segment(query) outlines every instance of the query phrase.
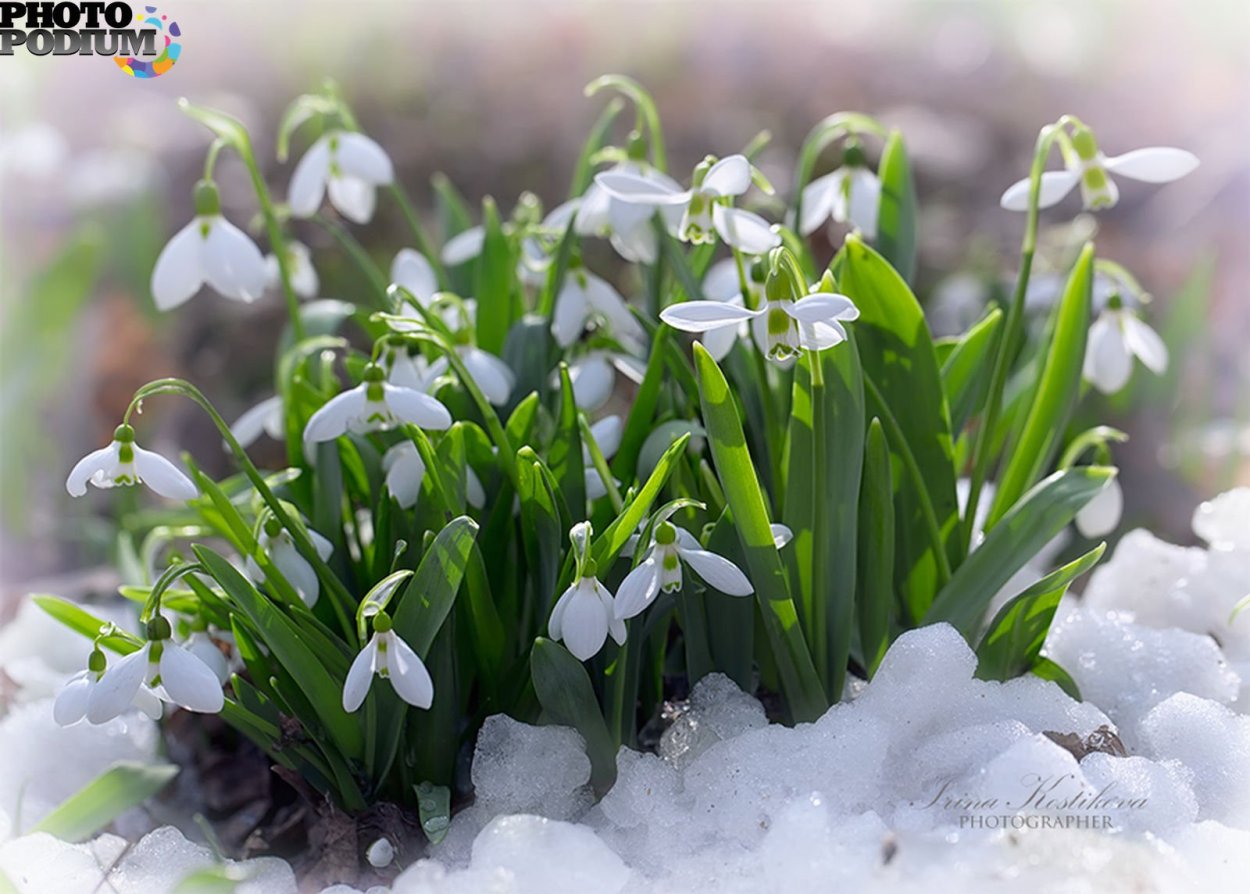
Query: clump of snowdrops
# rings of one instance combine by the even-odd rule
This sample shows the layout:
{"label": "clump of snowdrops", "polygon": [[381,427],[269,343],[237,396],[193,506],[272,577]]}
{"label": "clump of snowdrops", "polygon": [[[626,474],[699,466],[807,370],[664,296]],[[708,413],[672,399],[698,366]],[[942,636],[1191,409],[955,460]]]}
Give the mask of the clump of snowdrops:
{"label": "clump of snowdrops", "polygon": [[[1038,653],[1060,595],[1101,556],[1101,544],[1033,582],[990,617],[991,599],[1061,530],[1079,516],[1083,533],[1104,534],[1119,515],[1109,429],[1069,430],[1087,387],[1123,388],[1136,357],[1158,371],[1167,351],[1139,315],[1145,293],[1128,272],[1083,247],[1040,335],[1027,338],[1024,309],[1041,210],[1079,188],[1087,211],[1116,203],[1115,176],[1157,183],[1187,174],[1197,161],[1180,149],[1145,149],[1108,159],[1085,123],[1067,116],[1041,129],[1030,174],[1003,194],[1005,227],[1022,211],[1024,234],[1014,292],[962,335],[935,342],[912,289],[918,209],[903,136],[862,114],[835,114],[813,127],[782,196],[752,163],[766,138],[687,168],[671,166],[653,99],[635,82],[611,75],[589,85],[588,95],[614,94],[585,142],[567,200],[548,211],[528,193],[507,216],[488,198],[477,220],[451,183],[434,178],[441,228],[436,240],[387,157],[333,88],[296,99],[280,123],[278,157],[308,139],[281,202],[261,175],[248,132],[229,116],[184,102],[183,110],[212,134],[193,219],[164,248],[151,278],[155,304],[168,311],[197,295],[257,302],[274,285],[290,310],[288,327],[274,351],[274,392],[231,427],[192,383],[166,378],[139,388],[111,444],[83,458],[68,476],[69,492],[139,483],[183,507],[141,543],[148,576],[121,589],[142,608],[136,637],[69,603],[43,596],[44,608],[94,641],[90,663],[57,698],[58,720],[100,723],[135,707],[159,718],[163,704],[215,714],[350,812],[384,800],[416,807],[429,837],[437,839],[467,778],[459,756],[491,713],[573,726],[585,737],[599,791],[612,783],[616,748],[631,745],[677,681],[722,671],[747,689],[778,693],[786,721],[812,721],[843,695],[849,676],[870,677],[891,641],[908,628],[947,620],[977,648],[983,677],[1037,674],[1074,689],[1064,670]],[[184,454],[180,464],[138,446],[139,406],[167,394],[192,399],[215,423],[239,473],[218,482]],[[236,152],[251,173],[270,256],[222,214],[213,170],[221,152]],[[312,225],[326,228],[360,271],[350,302],[318,300],[315,261],[294,236]],[[398,203],[412,236],[381,270],[351,232],[371,219],[378,200]],[[262,436],[285,444],[286,467],[258,469],[247,447]],[[625,264],[590,270],[593,243],[606,239]],[[818,257],[808,236],[826,230],[842,241],[833,259]],[[1045,169],[1056,148],[1064,168]]]}

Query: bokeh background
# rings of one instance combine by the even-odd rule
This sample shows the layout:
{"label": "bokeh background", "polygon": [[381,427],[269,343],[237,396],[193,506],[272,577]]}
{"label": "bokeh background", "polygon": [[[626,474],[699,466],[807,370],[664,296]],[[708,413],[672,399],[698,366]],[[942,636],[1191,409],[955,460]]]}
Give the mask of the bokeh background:
{"label": "bokeh background", "polygon": [[[277,293],[249,307],[205,293],[174,314],[158,315],[146,288],[151,267],[166,238],[191,217],[191,192],[208,143],[207,132],[176,110],[179,95],[232,112],[248,125],[276,195],[283,196],[291,168],[273,160],[277,119],[289,99],[332,76],[352,102],[363,127],[388,149],[409,189],[432,211],[430,175],[444,171],[473,202],[489,193],[508,209],[522,190],[532,190],[550,206],[561,200],[583,138],[602,105],[581,95],[585,83],[606,71],[631,74],[652,89],[661,111],[675,171],[686,170],[706,154],[736,152],[763,128],[773,136],[759,163],[779,186],[789,182],[798,146],[814,122],[834,111],[859,109],[903,129],[916,167],[921,209],[919,292],[941,329],[977,316],[990,291],[1013,274],[1023,218],[998,209],[1000,191],[1024,173],[1038,127],[1068,111],[1093,125],[1108,155],[1147,145],[1181,145],[1202,157],[1199,171],[1169,188],[1126,185],[1120,205],[1096,221],[1099,253],[1127,265],[1156,298],[1147,315],[1172,348],[1172,368],[1161,380],[1138,374],[1128,392],[1090,409],[1133,437],[1117,454],[1127,498],[1127,525],[1147,524],[1175,541],[1190,541],[1189,518],[1199,500],[1250,476],[1250,4],[1243,0],[1025,0],[717,3],[669,2],[247,2],[171,0],[161,6],[184,30],[184,56],[170,73],[149,83],[124,77],[105,58],[0,58],[0,587],[0,615],[15,595],[34,589],[74,593],[108,586],[114,500],[136,499],[126,490],[71,501],[62,485],[77,457],[107,441],[134,388],[154,377],[179,374],[198,382],[230,419],[265,395],[283,310]],[[186,448],[208,469],[225,469],[219,440],[191,405],[167,398],[151,402],[140,422],[143,442],[170,455]],[[353,298],[354,272],[320,230],[296,227],[314,252],[325,297]],[[356,234],[384,264],[406,240],[398,210],[382,201],[378,216]],[[238,223],[253,220],[256,208],[242,168],[229,158],[217,168],[226,214]],[[1042,264],[1061,265],[1072,244],[1093,232],[1093,221],[1045,231]],[[1042,218],[1056,224],[1070,220],[1071,204]]]}

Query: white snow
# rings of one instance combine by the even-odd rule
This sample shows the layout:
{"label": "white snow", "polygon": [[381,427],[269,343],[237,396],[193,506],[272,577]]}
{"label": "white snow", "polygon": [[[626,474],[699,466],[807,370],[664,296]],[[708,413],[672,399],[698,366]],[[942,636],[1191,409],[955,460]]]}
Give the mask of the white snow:
{"label": "white snow", "polygon": [[[1209,548],[1173,547],[1142,531],[1129,533],[1092,578],[1083,598],[1064,600],[1044,651],[1075,678],[1084,702],[1033,676],[1002,683],[975,680],[975,654],[953,629],[942,624],[906,633],[893,645],[873,680],[815,722],[790,728],[767,723],[760,703],[715,674],[699,682],[654,755],[620,750],[616,785],[596,805],[589,789],[590,766],[578,734],[568,729],[529,726],[503,716],[488,719],[479,736],[472,773],[476,801],[456,815],[443,843],[374,894],[508,894],[820,891],[1217,892],[1242,890],[1250,871],[1250,718],[1245,714],[1250,673],[1250,614],[1229,617],[1250,583],[1250,490],[1217,498],[1197,511],[1194,528]],[[0,846],[0,867],[22,892],[88,891],[114,859],[121,858],[110,877],[117,892],[172,890],[183,876],[212,862],[207,853],[168,827],[147,835],[125,856],[123,840],[107,834],[86,845],[64,845],[45,836],[26,836]],[[46,701],[18,708],[0,723],[0,754],[46,787],[51,765],[76,760],[99,743],[51,741]],[[273,860],[231,865],[231,873],[250,874],[252,890],[294,891],[287,865]],[[1106,738],[1117,733],[1128,756],[1070,747]],[[4,775],[0,809],[9,814],[14,790]],[[323,894],[366,894],[341,884]],[[36,792],[50,806],[62,792]]]}

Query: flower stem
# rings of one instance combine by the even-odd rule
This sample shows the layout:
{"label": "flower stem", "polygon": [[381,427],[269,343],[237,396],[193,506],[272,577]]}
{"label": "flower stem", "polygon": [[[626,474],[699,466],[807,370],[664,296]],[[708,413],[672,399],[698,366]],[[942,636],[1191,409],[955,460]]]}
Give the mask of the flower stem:
{"label": "flower stem", "polygon": [[1025,297],[1036,250],[1041,180],[1047,158],[1066,121],[1066,117],[1055,123],[1044,127],[1039,132],[1030,174],[1030,190],[1025,232],[1022,243],[1020,269],[1003,333],[997,343],[983,416],[973,446],[970,487],[963,521],[962,542],[964,555],[970,551],[979,499],[989,471],[990,453],[1001,413],[1006,380],[1022,333]]}
{"label": "flower stem", "polygon": [[829,698],[836,701],[841,694],[829,691],[830,679],[828,636],[828,563],[831,558],[825,548],[827,533],[821,529],[824,522],[828,522],[831,508],[824,503],[827,469],[829,420],[826,412],[824,371],[820,353],[810,349],[807,354],[811,380],[811,394],[813,453],[811,489],[815,497],[813,504],[817,508],[813,522],[813,535],[815,546],[813,553],[810,619],[810,634],[813,657],[818,675],[826,687]]}
{"label": "flower stem", "polygon": [[146,397],[168,393],[178,394],[190,398],[206,412],[225,441],[257,493],[279,522],[289,533],[298,550],[327,585],[331,596],[331,602],[345,636],[353,648],[359,648],[352,619],[354,615],[355,601],[344,585],[322,559],[301,525],[296,524],[248,456],[216,409],[194,385],[179,378],[166,378],[149,382],[137,391],[123,418],[127,422],[133,410]]}
{"label": "flower stem", "polygon": [[381,309],[388,312],[394,310],[387,294],[387,278],[357,240],[342,226],[318,213],[311,218],[330,234],[356,264],[370,284]]}

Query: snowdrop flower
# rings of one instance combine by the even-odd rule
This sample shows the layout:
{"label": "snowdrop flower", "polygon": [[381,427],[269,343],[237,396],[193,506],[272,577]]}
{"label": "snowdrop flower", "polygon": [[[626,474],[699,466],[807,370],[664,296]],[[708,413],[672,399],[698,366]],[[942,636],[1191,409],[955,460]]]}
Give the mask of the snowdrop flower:
{"label": "snowdrop flower", "polygon": [[[287,245],[287,262],[293,290],[298,296],[308,299],[314,298],[319,290],[319,277],[312,264],[310,250],[300,242],[290,241]],[[268,286],[275,289],[281,287],[281,273],[276,254],[268,254],[265,259]]]}
{"label": "snowdrop flower", "polygon": [[1090,539],[1101,538],[1114,531],[1120,522],[1123,510],[1123,492],[1117,477],[1111,479],[1105,487],[1100,491],[1075,515],[1075,525],[1083,537]]}
{"label": "snowdrop flower", "polygon": [[84,456],[71,470],[66,481],[66,489],[71,496],[80,497],[86,493],[87,483],[102,488],[143,483],[160,495],[171,499],[185,501],[195,498],[198,492],[192,481],[169,460],[158,454],[144,449],[135,443],[133,428],[126,423],[117,427],[111,444]]}
{"label": "snowdrop flower", "polygon": [[[90,697],[106,669],[107,663],[104,654],[97,648],[93,648],[88,659],[88,668],[76,673],[67,680],[56,696],[53,706],[53,718],[61,726],[68,726],[78,722],[85,718]],[[159,700],[156,700],[156,717],[160,716]]]}
{"label": "snowdrop flower", "polygon": [[[390,447],[383,456],[382,463],[387,488],[396,499],[402,508],[408,509],[416,504],[425,472],[425,466],[416,447],[411,441],[405,440]],[[466,501],[475,508],[483,508],[486,499],[483,485],[471,466],[466,466]]]}
{"label": "snowdrop flower", "polygon": [[[320,586],[316,571],[298,550],[289,532],[283,528],[276,518],[270,517],[263,524],[258,539],[258,548],[268,556],[269,560],[283,576],[309,608],[313,607],[319,598]],[[318,555],[325,562],[333,554],[333,544],[323,536],[310,528],[306,528],[306,532]],[[247,571],[254,581],[260,583],[265,581],[264,572],[252,556],[248,556],[245,565]]]}
{"label": "snowdrop flower", "polygon": [[[1079,183],[1085,210],[1109,209],[1118,202],[1118,189],[1110,174],[1149,183],[1171,182],[1189,174],[1199,165],[1199,159],[1184,149],[1165,147],[1143,148],[1110,158],[1102,154],[1091,131],[1081,124],[1074,128],[1071,140],[1071,151],[1064,154],[1066,166],[1063,171],[1048,171],[1042,174],[1039,196],[1039,208],[1048,208],[1065,198]],[[1028,211],[1030,180],[1026,178],[1014,184],[1005,191],[999,203],[1005,210]]]}
{"label": "snowdrop flower", "polygon": [[275,395],[260,402],[242,414],[230,427],[231,433],[241,446],[246,447],[257,441],[263,433],[276,440],[281,440],[284,436],[283,404],[280,396]]}
{"label": "snowdrop flower", "polygon": [[350,713],[358,710],[366,698],[375,674],[389,681],[397,694],[406,702],[418,708],[429,709],[434,697],[433,682],[422,660],[411,647],[394,632],[389,615],[379,610],[373,617],[373,635],[352,663],[344,685],[342,703],[344,710]]}
{"label": "snowdrop flower", "polygon": [[602,172],[594,180],[613,200],[650,209],[681,209],[682,216],[676,232],[681,240],[697,244],[713,242],[717,233],[728,244],[750,254],[761,254],[780,244],[780,237],[764,219],[753,213],[730,207],[729,200],[745,193],[752,184],[751,164],[744,155],[732,155],[709,165],[706,161],[696,169],[693,188],[683,191],[672,183],[619,170]]}
{"label": "snowdrop flower", "polygon": [[345,217],[358,224],[367,223],[372,217],[376,202],[376,187],[390,184],[394,179],[393,165],[387,154],[378,143],[360,133],[336,130],[325,134],[313,144],[296,166],[289,189],[289,204],[292,215],[298,218],[311,217],[320,207],[327,191],[330,203]]}
{"label": "snowdrop flower", "polygon": [[333,440],[349,431],[360,434],[393,428],[404,423],[411,423],[423,428],[443,430],[451,426],[452,420],[449,412],[440,402],[419,390],[387,383],[381,366],[370,364],[365,370],[361,384],[332,398],[311,417],[304,431],[304,441],[309,444]]}
{"label": "snowdrop flower", "polygon": [[592,317],[605,320],[613,332],[640,340],[645,334],[641,326],[630,311],[624,298],[606,281],[581,267],[576,267],[568,272],[556,299],[551,327],[553,335],[560,346],[565,349],[578,339]]}
{"label": "snowdrop flower", "polygon": [[449,239],[444,245],[440,254],[441,261],[449,266],[457,266],[465,263],[479,256],[483,250],[485,239],[485,228],[481,226],[475,226],[467,229]]}
{"label": "snowdrop flower", "polygon": [[[506,404],[515,385],[515,376],[511,368],[498,357],[471,344],[458,344],[456,350],[469,374],[490,403],[499,406]],[[428,374],[435,378],[448,372],[450,365],[446,357],[439,357],[430,364]]]}
{"label": "snowdrop flower", "polygon": [[[603,406],[610,398],[614,390],[617,372],[636,383],[641,383],[645,373],[645,367],[637,358],[622,352],[603,349],[597,349],[584,354],[569,364],[569,376],[578,408],[591,413]],[[552,377],[552,388],[560,388],[558,373]]]}
{"label": "snowdrop flower", "polygon": [[150,287],[157,308],[163,311],[173,309],[190,299],[207,283],[212,289],[225,297],[250,303],[262,295],[268,279],[265,260],[259,248],[245,233],[222,216],[216,185],[203,180],[196,187],[196,217],[174,235],[161,251],[151,277]]}
{"label": "snowdrop flower", "polygon": [[665,519],[656,523],[650,554],[628,574],[619,587],[615,606],[616,618],[623,619],[634,617],[648,607],[660,592],[673,592],[683,587],[682,562],[686,564],[714,589],[731,596],[747,596],[754,592],[752,585],[743,572],[731,561],[704,549],[693,535]]}
{"label": "snowdrop flower", "polygon": [[800,233],[805,236],[814,232],[827,220],[850,225],[858,230],[869,240],[876,239],[881,187],[879,176],[864,164],[848,164],[812,181],[803,189]]}
{"label": "snowdrop flower", "polygon": [[1134,355],[1155,374],[1166,372],[1169,357],[1166,345],[1155,331],[1138,317],[1135,311],[1113,300],[1090,327],[1083,371],[1084,378],[1105,394],[1113,394],[1123,388],[1130,378]]}
{"label": "snowdrop flower", "polygon": [[159,615],[148,623],[148,640],[142,648],[120,659],[104,672],[92,688],[86,699],[85,719],[94,724],[100,724],[120,715],[133,705],[157,719],[160,714],[158,702],[154,714],[152,697],[157,696],[192,712],[217,713],[223,709],[224,700],[220,682],[211,668],[185,648],[172,640],[170,623]]}
{"label": "snowdrop flower", "polygon": [[[577,235],[606,237],[621,257],[633,263],[654,264],[659,256],[658,236],[652,225],[652,218],[657,210],[655,206],[620,200],[597,182],[593,182],[579,201],[574,225]],[[608,175],[623,174],[651,183],[662,192],[681,193],[681,186],[666,174],[634,161],[628,161],[616,165],[603,173]],[[666,228],[676,234],[685,210],[680,204],[660,205],[658,210]]]}
{"label": "snowdrop flower", "polygon": [[613,594],[597,580],[597,566],[590,554],[590,538],[593,532],[589,522],[582,522],[572,528],[569,535],[577,557],[577,580],[561,595],[553,610],[547,627],[552,640],[563,641],[569,652],[582,661],[588,660],[601,650],[609,634],[619,646],[625,643],[627,632],[624,622],[615,612]]}
{"label": "snowdrop flower", "polygon": [[816,292],[794,301],[788,298],[771,298],[755,310],[715,301],[689,301],[670,306],[661,312],[661,320],[676,329],[694,333],[715,332],[725,329],[736,330],[745,320],[750,322],[753,337],[758,347],[772,361],[787,361],[797,357],[802,350],[822,351],[845,341],[847,334],[841,323],[858,319],[859,311],[848,297],[833,292]]}

